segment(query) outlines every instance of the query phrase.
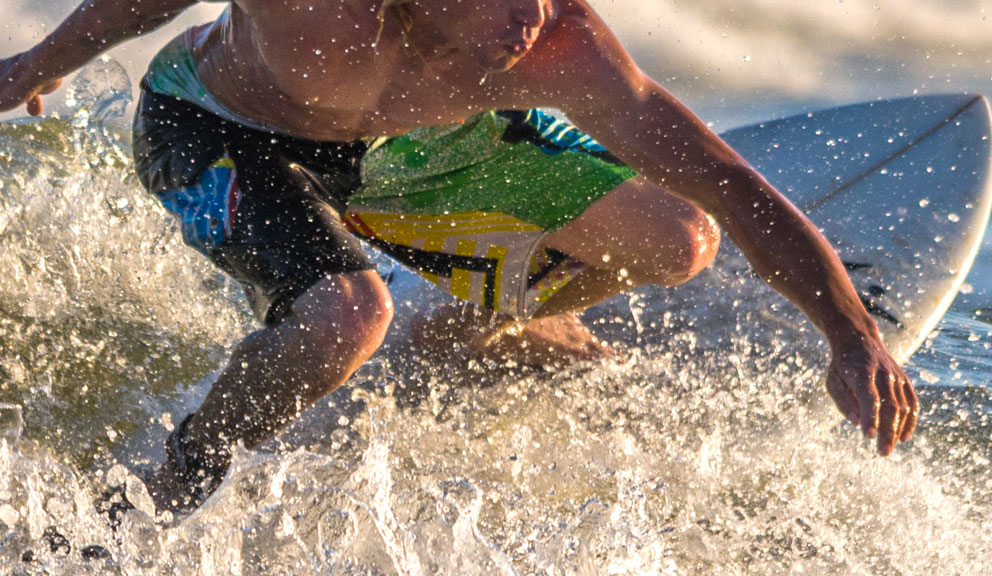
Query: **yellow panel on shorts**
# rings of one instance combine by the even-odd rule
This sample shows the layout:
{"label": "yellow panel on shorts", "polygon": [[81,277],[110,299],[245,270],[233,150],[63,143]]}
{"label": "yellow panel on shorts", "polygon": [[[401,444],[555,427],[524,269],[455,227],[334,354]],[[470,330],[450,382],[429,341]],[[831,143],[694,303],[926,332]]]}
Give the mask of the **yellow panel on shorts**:
{"label": "yellow panel on shorts", "polygon": [[[463,300],[471,300],[471,279],[472,273],[469,271],[455,268],[452,272],[451,285],[450,291],[452,295]],[[474,256],[477,245],[477,242],[469,240],[460,240],[457,245],[454,255],[463,256]]]}

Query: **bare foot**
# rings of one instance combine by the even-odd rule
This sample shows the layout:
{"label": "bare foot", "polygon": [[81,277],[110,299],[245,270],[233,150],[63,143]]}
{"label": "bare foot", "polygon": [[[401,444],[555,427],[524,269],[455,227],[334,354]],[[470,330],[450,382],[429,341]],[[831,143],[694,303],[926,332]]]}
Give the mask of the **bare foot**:
{"label": "bare foot", "polygon": [[473,358],[492,361],[502,364],[509,362],[526,365],[539,366],[605,358],[615,353],[612,348],[598,340],[572,312],[534,319],[522,323],[505,316],[467,306],[449,306],[418,315],[412,320],[410,328],[413,341],[431,357],[444,358],[459,350]]}

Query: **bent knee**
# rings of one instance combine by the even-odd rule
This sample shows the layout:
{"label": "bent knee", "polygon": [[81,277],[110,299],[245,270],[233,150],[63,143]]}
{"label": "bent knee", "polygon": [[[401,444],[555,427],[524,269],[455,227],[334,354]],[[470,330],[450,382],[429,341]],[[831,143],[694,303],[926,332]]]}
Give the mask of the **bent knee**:
{"label": "bent knee", "polygon": [[292,314],[299,328],[306,332],[306,339],[316,344],[316,348],[331,350],[337,357],[355,355],[362,363],[381,345],[393,317],[393,303],[387,287],[374,270],[335,275],[321,280],[293,303]]}
{"label": "bent knee", "polygon": [[719,249],[721,238],[721,231],[715,222],[702,211],[695,210],[695,214],[681,220],[677,229],[666,231],[668,246],[659,246],[656,257],[653,262],[643,262],[634,270],[630,271],[636,282],[656,284],[667,286],[675,286],[689,281],[712,263]]}
{"label": "bent knee", "polygon": [[722,235],[721,229],[711,217],[700,211],[695,223],[693,236],[689,243],[692,254],[684,269],[686,281],[697,275],[711,264],[717,255],[721,241]]}

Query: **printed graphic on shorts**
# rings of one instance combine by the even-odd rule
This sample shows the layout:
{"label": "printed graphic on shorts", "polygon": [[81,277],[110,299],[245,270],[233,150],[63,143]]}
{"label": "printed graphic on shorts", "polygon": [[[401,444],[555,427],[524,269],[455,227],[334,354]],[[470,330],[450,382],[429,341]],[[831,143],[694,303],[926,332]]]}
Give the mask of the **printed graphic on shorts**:
{"label": "printed graphic on shorts", "polygon": [[[420,128],[400,137],[378,141],[362,159],[362,185],[350,199],[352,203],[384,212],[419,214],[436,214],[474,212],[503,213],[551,232],[570,222],[594,202],[637,173],[605,152],[598,143],[568,124],[533,110],[530,124],[525,113],[484,113],[452,126]],[[546,138],[533,126],[543,126]]]}
{"label": "printed graphic on shorts", "polygon": [[536,248],[547,235],[541,228],[504,214],[475,212],[435,215],[418,215],[376,212],[350,208],[343,217],[349,229],[404,264],[419,271],[424,278],[456,297],[496,311],[520,317],[529,317],[543,301],[564,285],[551,282],[539,282],[529,289],[528,282],[542,264],[532,262]]}
{"label": "printed graphic on shorts", "polygon": [[583,262],[556,250],[550,249],[542,249],[537,251],[531,260],[524,298],[524,302],[527,307],[527,317],[531,316],[552,296],[572,280],[587,269],[587,265]]}
{"label": "printed graphic on shorts", "polygon": [[199,78],[194,57],[184,34],[168,44],[151,60],[145,78],[152,90],[157,93],[183,99],[197,104],[207,97],[207,92]]}
{"label": "printed graphic on shorts", "polygon": [[205,170],[196,184],[187,187],[165,190],[157,194],[163,205],[178,218],[184,240],[187,244],[208,256],[211,249],[224,243],[232,234],[233,218],[241,198],[233,162],[228,158],[222,158]]}
{"label": "printed graphic on shorts", "polygon": [[611,154],[600,144],[590,136],[568,122],[538,109],[525,111],[498,111],[498,115],[509,120],[510,125],[503,134],[502,140],[508,143],[529,142],[537,146],[546,154],[555,155],[568,151],[586,153],[615,166],[624,166],[623,162]]}

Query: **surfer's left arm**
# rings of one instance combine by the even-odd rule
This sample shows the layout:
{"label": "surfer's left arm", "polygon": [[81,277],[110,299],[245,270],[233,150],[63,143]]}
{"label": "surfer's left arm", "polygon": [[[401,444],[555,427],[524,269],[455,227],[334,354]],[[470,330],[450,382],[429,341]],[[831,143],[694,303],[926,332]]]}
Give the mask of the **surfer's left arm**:
{"label": "surfer's left arm", "polygon": [[26,104],[28,113],[35,116],[42,113],[41,96],[56,90],[62,77],[81,67],[104,51],[121,42],[153,30],[169,21],[199,0],[86,0],[41,42],[28,51],[0,61],[0,112]]}
{"label": "surfer's left arm", "polygon": [[801,309],[826,336],[834,353],[828,377],[828,390],[841,412],[871,437],[877,435],[879,453],[889,454],[899,440],[908,441],[915,427],[919,404],[911,383],[882,344],[877,327],[862,304],[835,252],[816,227],[766,180],[679,101],[639,70],[606,26],[594,15],[586,15],[578,25],[557,34],[558,51],[573,57],[560,59],[559,72],[547,95],[550,100],[612,152],[641,173],[670,192],[689,201],[716,219],[762,278]]}

